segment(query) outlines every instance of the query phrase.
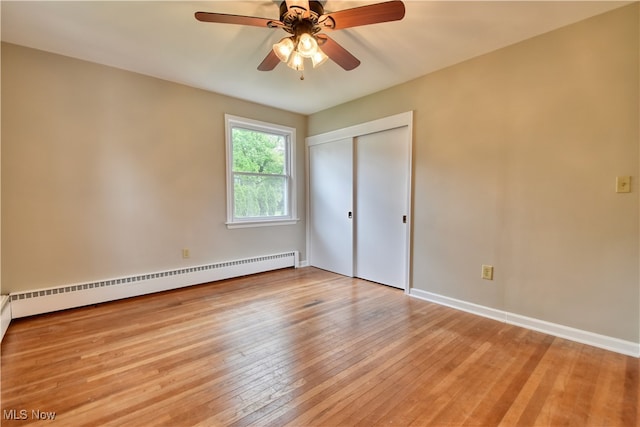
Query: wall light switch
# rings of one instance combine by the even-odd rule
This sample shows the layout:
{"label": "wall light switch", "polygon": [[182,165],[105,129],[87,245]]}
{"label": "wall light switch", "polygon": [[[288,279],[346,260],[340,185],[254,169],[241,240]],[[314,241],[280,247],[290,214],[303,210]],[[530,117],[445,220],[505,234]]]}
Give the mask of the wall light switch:
{"label": "wall light switch", "polygon": [[493,280],[493,266],[489,265],[482,265],[482,271],[481,278],[487,280]]}
{"label": "wall light switch", "polygon": [[616,178],[616,192],[619,193],[629,193],[631,190],[631,176],[619,176],[617,177]]}
{"label": "wall light switch", "polygon": [[190,258],[190,250],[188,248],[184,248],[183,250],[182,248],[182,257],[185,259]]}

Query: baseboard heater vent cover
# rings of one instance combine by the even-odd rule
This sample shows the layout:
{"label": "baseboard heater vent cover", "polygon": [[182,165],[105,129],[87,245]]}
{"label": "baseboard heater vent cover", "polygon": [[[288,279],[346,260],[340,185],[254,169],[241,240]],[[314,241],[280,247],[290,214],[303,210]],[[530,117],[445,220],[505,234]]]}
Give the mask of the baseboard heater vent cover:
{"label": "baseboard heater vent cover", "polygon": [[129,276],[29,291],[12,293],[10,297],[12,318],[16,318],[39,314],[135,296],[236,277],[283,268],[297,266],[298,253],[293,251],[285,253],[254,257],[152,273]]}

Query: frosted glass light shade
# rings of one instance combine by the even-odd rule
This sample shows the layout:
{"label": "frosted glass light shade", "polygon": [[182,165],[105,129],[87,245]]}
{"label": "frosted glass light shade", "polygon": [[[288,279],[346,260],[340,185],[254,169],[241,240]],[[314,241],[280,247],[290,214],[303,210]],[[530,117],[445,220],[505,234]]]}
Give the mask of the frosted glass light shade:
{"label": "frosted glass light shade", "polygon": [[327,61],[328,57],[319,47],[316,52],[311,58],[313,64],[313,68],[315,68],[321,65],[325,62]]}
{"label": "frosted glass light shade", "polygon": [[283,39],[279,42],[273,45],[273,50],[277,57],[283,62],[289,61],[291,54],[295,47],[292,39],[289,37]]}
{"label": "frosted glass light shade", "polygon": [[304,59],[302,55],[297,51],[294,51],[291,55],[287,65],[291,68],[298,71],[304,70]]}
{"label": "frosted glass light shade", "polygon": [[318,46],[317,42],[314,37],[307,33],[304,33],[300,35],[298,43],[297,50],[303,57],[310,58],[317,52]]}

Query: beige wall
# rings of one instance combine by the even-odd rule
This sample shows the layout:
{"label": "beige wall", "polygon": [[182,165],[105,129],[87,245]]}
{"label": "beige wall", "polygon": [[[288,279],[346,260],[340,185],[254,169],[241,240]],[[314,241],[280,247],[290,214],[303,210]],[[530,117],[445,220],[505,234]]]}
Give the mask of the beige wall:
{"label": "beige wall", "polygon": [[[306,133],[306,117],[124,71],[9,44],[2,44],[2,293],[143,273],[292,250],[304,251],[304,220],[297,225],[227,230],[226,225],[224,113],[291,126],[297,128],[298,214],[304,219],[304,137]],[[191,259],[182,260],[181,248],[190,248]]]}
{"label": "beige wall", "polygon": [[[313,135],[405,111],[414,110],[414,188],[412,286],[425,291],[634,342],[639,342],[639,128],[639,12],[637,3],[465,62],[376,94],[309,116],[309,135]],[[633,175],[634,188],[631,194],[615,194],[614,187],[616,175]],[[481,263],[495,265],[495,281],[480,280]]]}

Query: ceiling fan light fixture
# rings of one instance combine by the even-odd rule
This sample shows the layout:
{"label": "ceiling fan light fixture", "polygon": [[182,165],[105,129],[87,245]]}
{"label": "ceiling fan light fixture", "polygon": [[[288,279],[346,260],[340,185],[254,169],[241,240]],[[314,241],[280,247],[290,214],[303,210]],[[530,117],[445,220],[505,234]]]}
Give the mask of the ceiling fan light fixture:
{"label": "ceiling fan light fixture", "polygon": [[[324,10],[325,0],[277,0],[280,4],[280,20],[258,17],[209,12],[196,12],[195,17],[198,21],[205,22],[242,25],[284,30],[291,35],[272,45],[272,49],[258,66],[258,71],[271,71],[281,62],[285,62],[290,68],[300,71],[304,69],[304,61],[307,57],[312,60],[314,69],[330,58],[347,72],[360,66],[360,61],[335,41],[322,31],[329,30],[333,31],[373,24],[403,20],[406,11],[402,0],[388,0],[366,6],[354,7],[326,14]],[[319,49],[321,45],[327,53]]]}
{"label": "ceiling fan light fixture", "polygon": [[311,58],[313,64],[313,68],[315,68],[321,65],[325,62],[327,61],[328,57],[319,47],[316,52]]}
{"label": "ceiling fan light fixture", "polygon": [[302,55],[296,50],[291,55],[287,64],[289,67],[297,71],[301,71],[304,70],[304,59]]}
{"label": "ceiling fan light fixture", "polygon": [[283,62],[289,61],[291,54],[294,50],[295,46],[293,41],[291,37],[286,37],[288,38],[284,38],[277,43],[273,45],[273,50],[277,57]]}

